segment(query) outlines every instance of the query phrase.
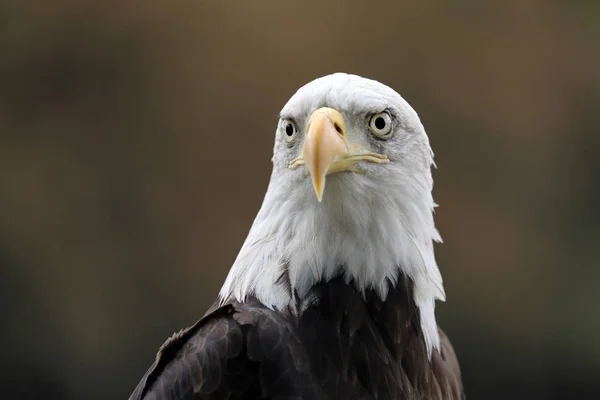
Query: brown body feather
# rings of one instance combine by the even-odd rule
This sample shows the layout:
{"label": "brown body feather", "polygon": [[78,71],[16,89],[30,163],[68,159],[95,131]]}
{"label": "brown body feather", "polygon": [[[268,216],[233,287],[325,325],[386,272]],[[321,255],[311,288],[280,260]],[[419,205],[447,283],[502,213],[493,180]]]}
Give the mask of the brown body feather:
{"label": "brown body feather", "polygon": [[242,304],[237,302],[215,307],[193,326],[173,336],[162,347],[155,362],[143,378],[129,400],[262,399],[332,399],[459,400],[464,398],[459,367],[453,348],[444,333],[440,330],[441,344],[440,351],[435,350],[429,361],[420,329],[418,310],[413,304],[411,282],[403,278],[390,292],[386,300],[382,301],[373,293],[367,292],[364,297],[340,277],[313,287],[310,298],[317,299],[297,317],[293,313],[272,311],[253,298]]}

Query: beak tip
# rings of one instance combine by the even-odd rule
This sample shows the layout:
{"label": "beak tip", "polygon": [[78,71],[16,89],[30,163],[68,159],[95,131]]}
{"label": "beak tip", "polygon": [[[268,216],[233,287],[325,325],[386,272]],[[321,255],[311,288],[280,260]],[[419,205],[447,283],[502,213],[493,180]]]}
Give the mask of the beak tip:
{"label": "beak tip", "polygon": [[324,191],[324,187],[320,187],[322,188],[315,188],[315,192],[318,202],[321,203],[322,201]]}
{"label": "beak tip", "polygon": [[312,178],[312,187],[319,203],[323,202],[322,201],[323,195],[325,188],[326,178],[325,174],[317,173],[316,174],[311,172]]}

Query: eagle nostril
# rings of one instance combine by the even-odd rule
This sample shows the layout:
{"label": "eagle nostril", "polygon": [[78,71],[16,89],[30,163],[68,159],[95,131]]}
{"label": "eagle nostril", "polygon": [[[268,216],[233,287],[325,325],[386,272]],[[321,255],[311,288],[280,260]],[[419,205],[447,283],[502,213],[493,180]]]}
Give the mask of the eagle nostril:
{"label": "eagle nostril", "polygon": [[340,126],[336,121],[334,124],[334,126],[335,130],[341,135],[343,135],[343,132]]}

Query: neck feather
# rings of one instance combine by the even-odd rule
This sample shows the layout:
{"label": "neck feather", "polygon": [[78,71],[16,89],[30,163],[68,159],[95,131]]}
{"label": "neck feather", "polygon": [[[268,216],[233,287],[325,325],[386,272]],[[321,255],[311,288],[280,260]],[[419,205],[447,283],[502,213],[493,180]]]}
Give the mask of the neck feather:
{"label": "neck feather", "polygon": [[394,184],[382,186],[372,179],[351,174],[338,174],[327,180],[327,187],[322,203],[318,203],[308,181],[293,189],[285,190],[285,183],[273,176],[262,206],[220,292],[220,301],[236,300],[242,302],[249,296],[254,296],[266,306],[275,309],[293,308],[305,301],[310,289],[320,282],[325,282],[341,275],[347,283],[351,281],[362,294],[372,289],[384,302],[391,287],[396,285],[402,273],[411,279],[414,285],[414,301],[419,310],[420,321],[428,352],[439,347],[439,337],[434,313],[435,299],[445,300],[442,278],[434,257],[433,242],[441,240],[433,220],[433,203],[430,181],[422,182],[414,179],[396,180]]}

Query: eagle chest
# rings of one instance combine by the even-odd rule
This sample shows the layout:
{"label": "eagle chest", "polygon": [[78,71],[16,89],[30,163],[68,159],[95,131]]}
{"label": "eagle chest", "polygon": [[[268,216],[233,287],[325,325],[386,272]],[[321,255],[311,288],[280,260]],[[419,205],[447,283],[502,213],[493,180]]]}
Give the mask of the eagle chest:
{"label": "eagle chest", "polygon": [[[388,328],[395,324],[390,320],[387,328],[380,314],[370,314],[365,303],[357,307],[347,303],[347,308],[312,307],[304,311],[300,317],[285,315],[269,310],[262,310],[259,317],[250,324],[243,324],[246,335],[248,359],[256,364],[263,393],[273,398],[370,399],[408,399],[411,385],[408,374],[403,370],[402,359],[404,352],[400,350],[396,337],[391,336]],[[409,325],[403,323],[403,329],[412,329]]]}

